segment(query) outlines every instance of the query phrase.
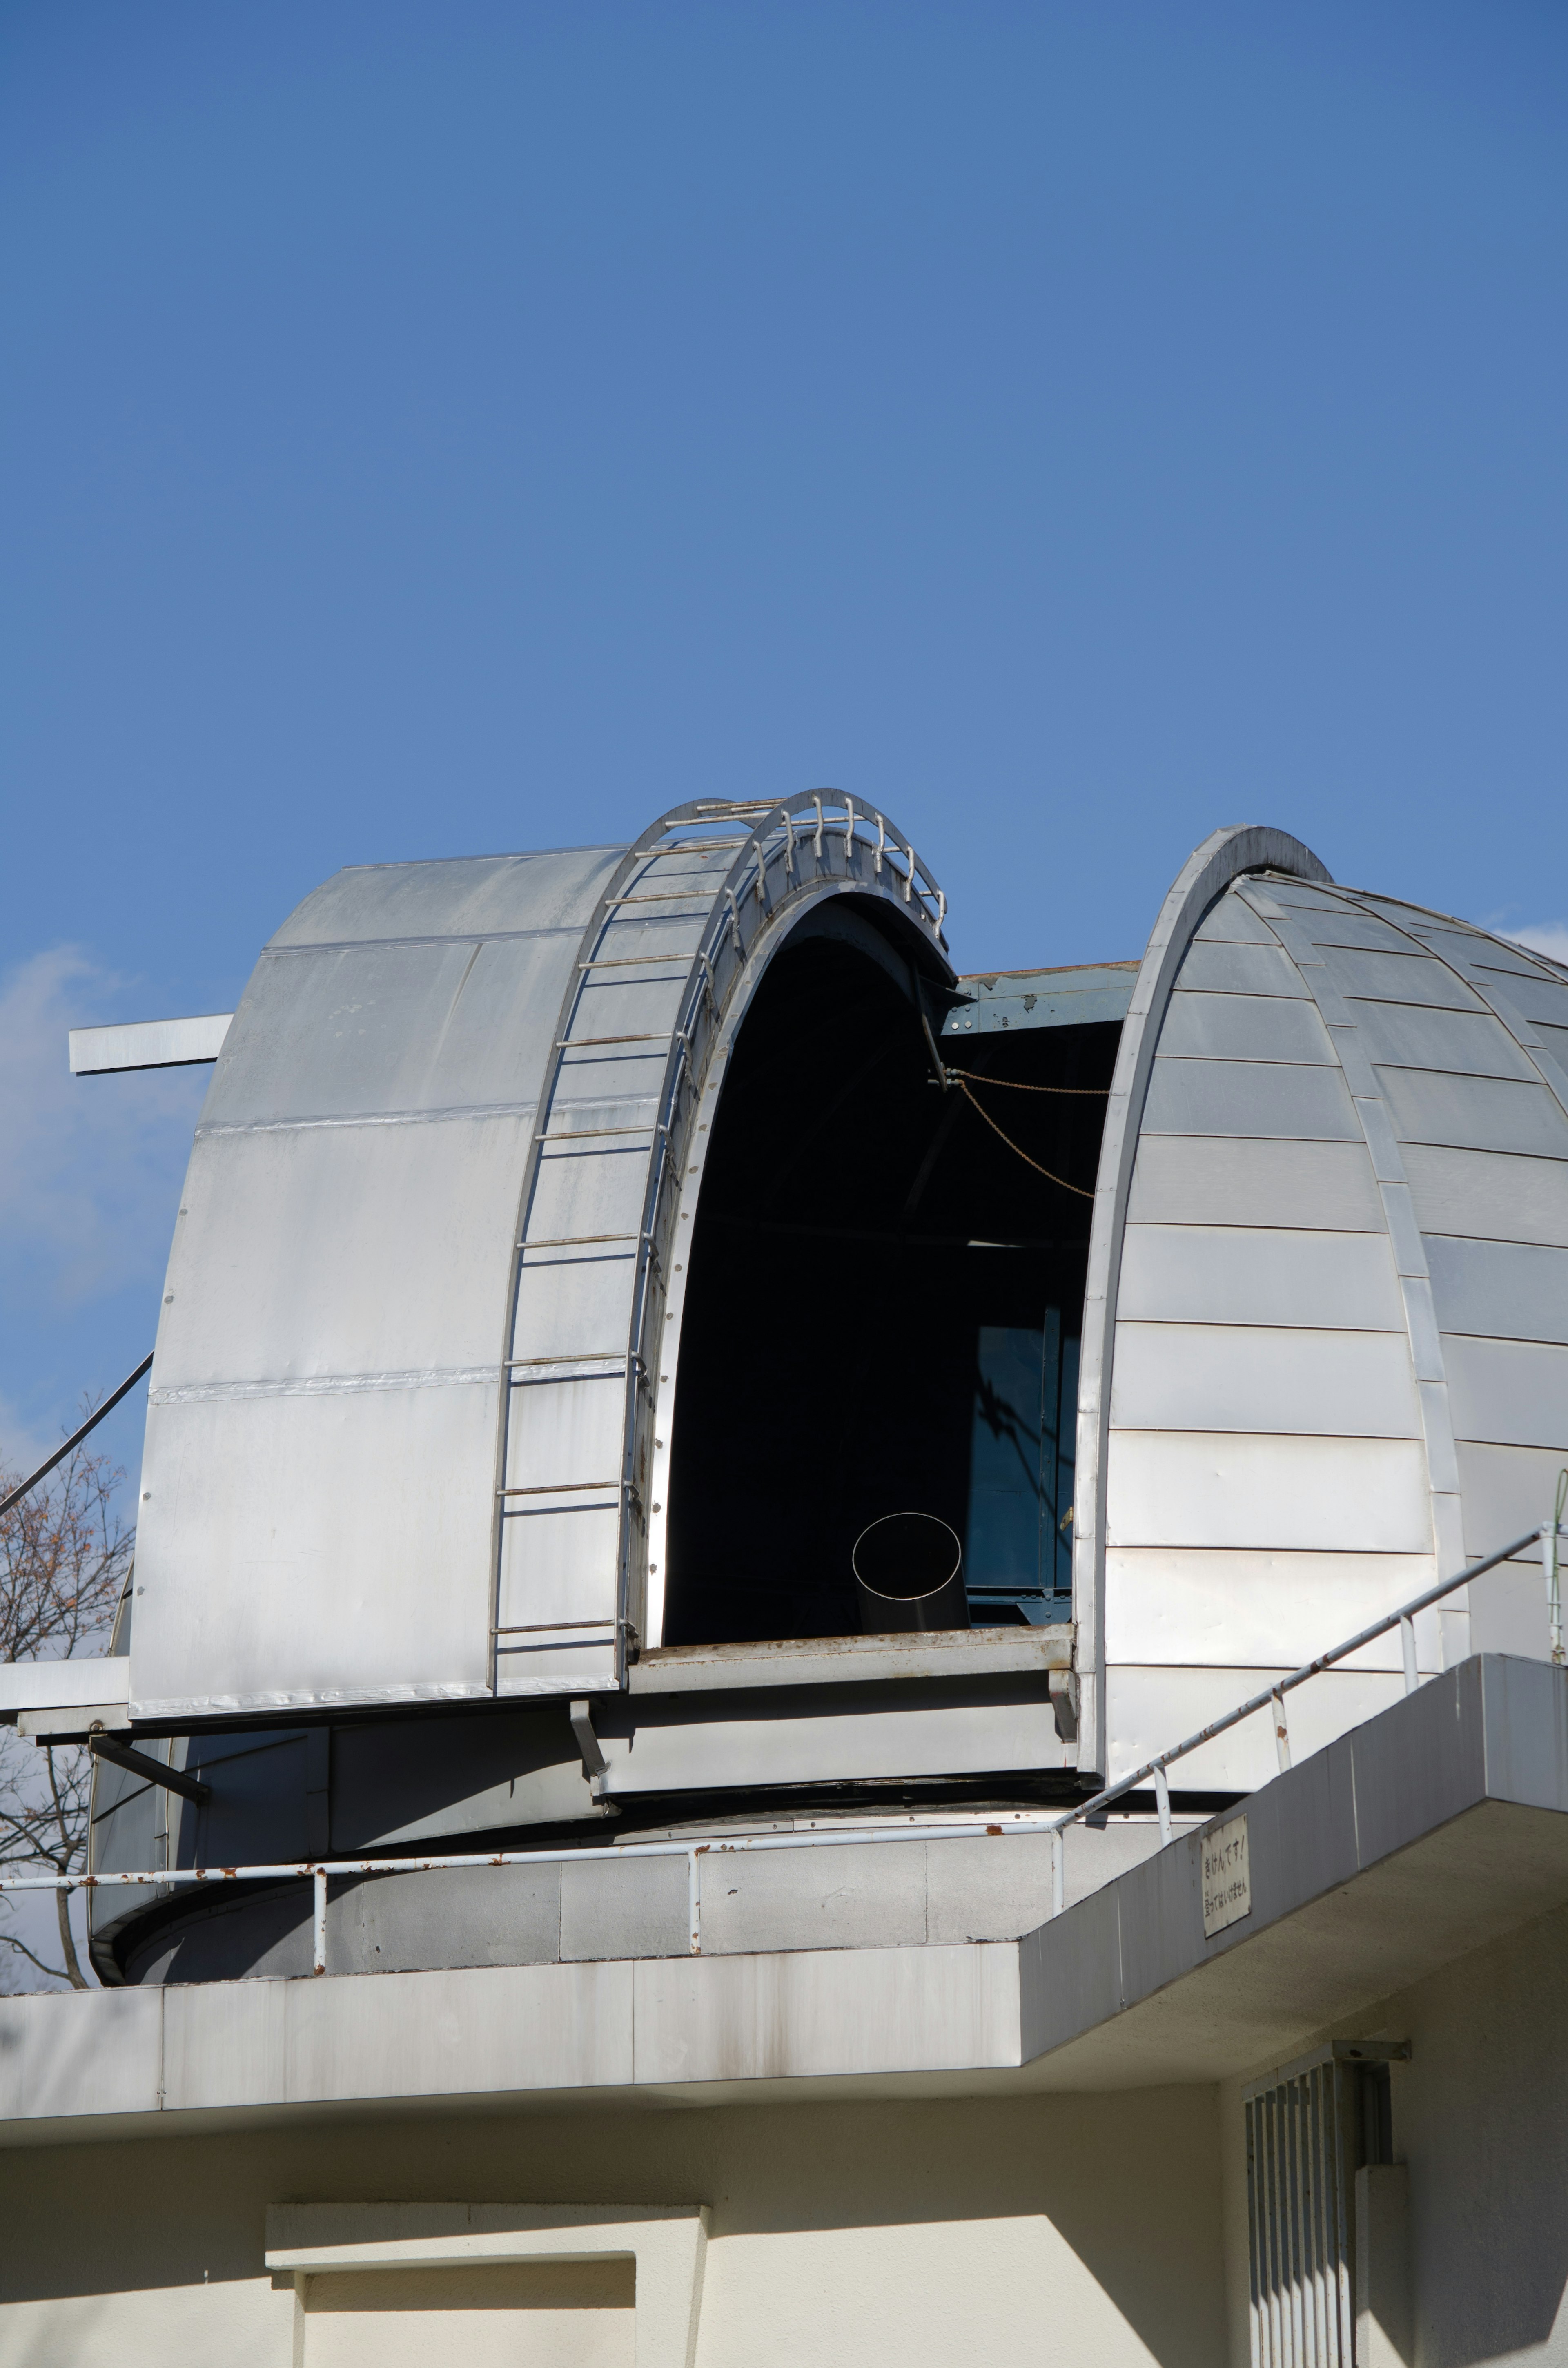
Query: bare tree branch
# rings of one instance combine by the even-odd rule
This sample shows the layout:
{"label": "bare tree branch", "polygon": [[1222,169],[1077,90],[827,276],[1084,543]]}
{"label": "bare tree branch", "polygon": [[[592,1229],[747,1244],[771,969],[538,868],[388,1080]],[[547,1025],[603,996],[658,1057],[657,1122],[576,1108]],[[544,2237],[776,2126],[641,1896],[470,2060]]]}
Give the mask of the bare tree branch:
{"label": "bare tree branch", "polygon": [[63,1970],[51,1966],[17,1936],[13,1934],[0,1935],[0,1944],[28,1960],[51,1979],[63,1982],[69,1978]]}
{"label": "bare tree branch", "polygon": [[[126,1474],[104,1457],[79,1448],[50,1477],[0,1519],[0,1661],[64,1658],[91,1646],[101,1650],[130,1578],[135,1531],[120,1522],[114,1500]],[[70,1873],[85,1861],[90,1815],[92,1765],[81,1748],[45,1745],[40,1752],[8,1736],[0,1739],[0,1871]],[[55,1893],[62,1968],[51,1966],[14,1931],[0,1931],[0,1944],[51,1979],[88,1988],[70,1923],[68,1894]],[[0,1497],[15,1482],[0,1471]]]}

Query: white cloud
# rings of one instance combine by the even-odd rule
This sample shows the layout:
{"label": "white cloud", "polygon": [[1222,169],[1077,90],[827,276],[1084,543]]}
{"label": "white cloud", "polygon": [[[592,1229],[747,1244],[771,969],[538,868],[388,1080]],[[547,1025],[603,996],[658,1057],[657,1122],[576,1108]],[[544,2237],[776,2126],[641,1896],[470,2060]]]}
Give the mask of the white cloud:
{"label": "white cloud", "polygon": [[1515,942],[1547,955],[1558,962],[1568,964],[1568,921],[1555,921],[1510,929],[1506,933]]}
{"label": "white cloud", "polygon": [[62,945],[33,956],[0,979],[0,1259],[58,1306],[74,1306],[163,1268],[194,1121],[210,1073],[207,1068],[79,1079],[69,1074],[66,1039],[70,1026],[147,1014],[122,1010],[128,984],[104,970],[79,949]]}

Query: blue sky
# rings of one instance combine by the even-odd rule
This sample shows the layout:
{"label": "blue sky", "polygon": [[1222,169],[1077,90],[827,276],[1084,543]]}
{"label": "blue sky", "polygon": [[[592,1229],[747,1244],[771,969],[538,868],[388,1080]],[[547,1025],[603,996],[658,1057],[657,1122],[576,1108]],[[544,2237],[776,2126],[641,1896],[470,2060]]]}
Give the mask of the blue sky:
{"label": "blue sky", "polygon": [[[205,1073],[73,1083],[63,1074],[68,1023],[232,1008],[261,943],[310,887],[343,863],[621,837],[679,799],[838,784],[887,807],[944,880],[960,964],[1015,965],[1136,953],[1184,855],[1220,822],[1269,820],[1305,837],[1337,875],[1515,928],[1568,928],[1563,825],[1568,14],[1524,0],[1225,6],[1205,0],[634,6],[613,0],[229,6],[10,0],[0,15],[0,493],[6,901],[0,929],[0,1452],[19,1461],[150,1344],[180,1174]],[[107,1435],[134,1465],[142,1416],[130,1401]]]}

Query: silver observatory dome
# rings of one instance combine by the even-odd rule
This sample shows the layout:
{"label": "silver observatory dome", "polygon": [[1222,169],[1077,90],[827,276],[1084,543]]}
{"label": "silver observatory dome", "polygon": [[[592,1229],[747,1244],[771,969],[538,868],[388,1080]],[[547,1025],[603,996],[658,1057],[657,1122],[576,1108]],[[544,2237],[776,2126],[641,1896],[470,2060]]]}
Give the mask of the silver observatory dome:
{"label": "silver observatory dome", "polygon": [[[206,1788],[187,1800],[99,1763],[93,1864],[142,1869],[588,1842],[711,1823],[1075,1800],[1542,1517],[1568,1432],[1568,973],[1545,958],[1415,906],[1335,885],[1309,849],[1271,829],[1216,832],[1171,889],[1142,962],[955,978],[940,889],[891,819],[826,791],[775,804],[680,808],[631,847],[348,869],[310,895],[264,951],[218,1058],[182,1194],[152,1374],[134,1592],[121,1618],[134,1741]],[[372,1877],[335,1893],[335,1962],[381,1966],[661,1953],[665,1908],[620,1883],[612,1913],[593,1865],[486,1875],[442,1893]],[[93,1895],[95,1962],[115,1982],[297,1970],[311,1910],[300,1884]],[[957,1625],[869,1630],[851,1557],[872,1523],[912,1510],[947,1525],[963,1555]],[[1417,1622],[1424,1670],[1481,1649],[1547,1652],[1542,1588],[1499,1572]],[[1305,1690],[1298,1749],[1343,1733],[1402,1690],[1397,1636]],[[1182,1764],[1194,1804],[1222,1802],[1269,1773],[1270,1738],[1240,1727]]]}

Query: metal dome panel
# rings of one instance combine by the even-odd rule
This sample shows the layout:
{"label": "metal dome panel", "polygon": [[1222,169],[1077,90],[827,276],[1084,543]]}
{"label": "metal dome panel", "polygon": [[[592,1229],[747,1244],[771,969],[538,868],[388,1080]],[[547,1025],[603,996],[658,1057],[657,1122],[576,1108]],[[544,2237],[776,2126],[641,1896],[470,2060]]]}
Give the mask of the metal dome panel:
{"label": "metal dome panel", "polygon": [[199,1122],[177,1225],[152,1373],[131,1651],[132,1708],[139,1718],[586,1691],[619,1684],[653,1571],[657,1636],[657,1372],[673,1373],[682,1294],[679,1236],[701,1184],[699,1104],[719,1088],[726,1049],[763,969],[803,916],[837,895],[882,901],[932,973],[944,977],[941,893],[885,817],[827,795],[771,805],[681,808],[632,847],[368,868],[340,873],[306,899],[264,951],[231,1027]]}
{"label": "metal dome panel", "polygon": [[[1555,965],[1455,921],[1334,886],[1306,849],[1222,832],[1199,850],[1165,905],[1124,1033],[1096,1207],[1081,1423],[1076,1590],[1091,1730],[1112,1777],[1286,1668],[1542,1518],[1568,1435],[1568,980]],[[1540,1583],[1501,1572],[1416,1624],[1423,1669],[1475,1648],[1546,1651]],[[1303,1696],[1302,1749],[1367,1715],[1400,1690],[1396,1655],[1373,1646]],[[1267,1773],[1271,1739],[1240,1730],[1187,1763],[1197,1785],[1249,1787]]]}

